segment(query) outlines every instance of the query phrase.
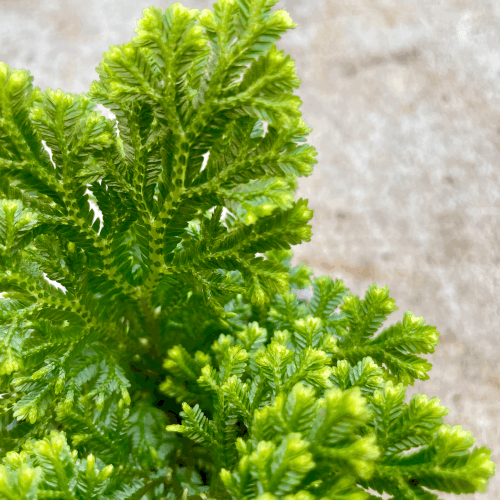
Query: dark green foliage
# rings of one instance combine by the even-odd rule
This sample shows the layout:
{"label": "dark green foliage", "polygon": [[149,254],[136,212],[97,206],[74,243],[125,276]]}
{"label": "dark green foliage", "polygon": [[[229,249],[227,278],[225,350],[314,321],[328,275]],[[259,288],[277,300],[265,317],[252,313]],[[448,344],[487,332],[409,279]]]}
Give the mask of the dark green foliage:
{"label": "dark green foliage", "polygon": [[[33,87],[30,73],[0,64],[0,388],[0,499],[128,500],[221,499],[353,500],[376,499],[366,489],[389,493],[396,500],[436,500],[433,490],[460,493],[483,491],[495,468],[487,448],[473,448],[471,433],[442,424],[446,411],[435,398],[417,395],[405,403],[405,386],[426,378],[431,365],[419,354],[433,353],[439,333],[408,311],[401,322],[379,331],[384,320],[397,308],[386,287],[370,286],[363,300],[352,295],[341,281],[324,276],[310,280],[311,270],[305,265],[291,267],[291,246],[310,239],[312,213],[304,199],[295,200],[297,177],[311,175],[317,152],[305,142],[310,130],[300,118],[300,99],[292,93],[300,85],[292,60],[274,45],[294,25],[285,11],[270,11],[277,0],[219,0],[210,11],[189,10],[177,3],[165,10],[149,7],[140,21],[136,38],[105,53],[89,93],[78,95]],[[105,119],[96,108],[98,103],[114,113],[115,119]],[[296,293],[313,285],[309,302]]]}

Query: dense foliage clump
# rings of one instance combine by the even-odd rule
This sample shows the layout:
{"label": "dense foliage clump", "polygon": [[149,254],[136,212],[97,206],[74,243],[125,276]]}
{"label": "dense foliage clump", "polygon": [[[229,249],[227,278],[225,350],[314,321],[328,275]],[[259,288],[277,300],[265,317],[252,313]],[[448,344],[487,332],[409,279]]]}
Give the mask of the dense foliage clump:
{"label": "dense foliage clump", "polygon": [[[484,491],[495,470],[488,449],[474,447],[471,433],[442,423],[447,411],[437,399],[418,394],[405,403],[405,387],[428,377],[431,366],[420,354],[433,353],[439,333],[408,311],[401,322],[379,331],[387,316],[397,309],[386,287],[370,286],[363,300],[349,293],[343,282],[325,276],[312,279],[308,266],[291,267],[292,245],[310,240],[312,212],[304,199],[295,200],[297,177],[311,175],[317,152],[305,142],[310,130],[301,119],[300,99],[292,93],[299,85],[292,60],[274,45],[294,25],[285,11],[270,11],[277,0],[219,0],[210,11],[189,10],[177,3],[166,9],[146,8],[134,39],[105,53],[89,93],[78,95],[33,87],[30,73],[0,63],[0,387],[0,499],[209,499],[366,500],[384,492],[399,500],[437,500],[434,490],[459,494]],[[95,105],[106,107],[116,119],[105,119]],[[298,291],[312,286],[312,297],[307,301]]]}

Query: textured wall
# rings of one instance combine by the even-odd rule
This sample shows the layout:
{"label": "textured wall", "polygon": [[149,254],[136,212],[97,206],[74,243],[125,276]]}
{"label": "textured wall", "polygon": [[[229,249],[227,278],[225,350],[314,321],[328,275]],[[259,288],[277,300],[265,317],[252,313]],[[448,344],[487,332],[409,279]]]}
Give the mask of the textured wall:
{"label": "textured wall", "polygon": [[[299,195],[308,198],[314,211],[312,241],[296,248],[295,263],[307,262],[317,273],[342,279],[353,293],[363,296],[369,284],[387,285],[399,309],[383,326],[399,321],[407,309],[436,327],[442,336],[436,353],[427,357],[435,365],[427,382],[416,382],[409,395],[419,392],[438,397],[451,410],[445,421],[472,431],[478,444],[493,447],[493,460],[500,464],[500,435],[499,300],[500,257],[499,244],[500,200],[499,163],[500,136],[500,1],[494,0],[280,0],[276,8],[286,8],[298,27],[288,32],[278,46],[296,59],[304,121],[313,128],[309,142],[317,148],[319,161],[312,176],[300,181]],[[83,93],[97,76],[94,70],[108,46],[123,43],[133,37],[137,19],[152,0],[37,0],[0,0],[0,60],[16,68],[30,69],[38,86]],[[490,482],[488,493],[466,496],[471,499],[493,500],[500,498],[500,474]],[[186,8],[211,8],[210,0],[183,0]],[[158,0],[154,5],[164,8],[171,3]],[[451,495],[440,495],[442,499],[457,498]]]}

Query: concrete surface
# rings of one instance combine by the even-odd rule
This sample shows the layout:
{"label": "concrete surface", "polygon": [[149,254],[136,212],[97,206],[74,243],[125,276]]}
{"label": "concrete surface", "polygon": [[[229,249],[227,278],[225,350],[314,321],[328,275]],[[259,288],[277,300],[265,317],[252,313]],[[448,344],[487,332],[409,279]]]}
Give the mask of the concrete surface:
{"label": "concrete surface", "polygon": [[[500,370],[499,366],[500,194],[499,170],[500,130],[500,2],[491,0],[280,0],[275,8],[286,8],[297,25],[278,45],[296,60],[304,122],[313,128],[308,141],[317,148],[319,161],[312,176],[300,181],[299,196],[308,197],[314,212],[312,242],[296,248],[295,263],[307,262],[317,273],[343,279],[353,293],[363,296],[369,284],[387,285],[399,309],[383,326],[399,321],[407,309],[436,327],[442,336],[436,353],[427,357],[435,365],[427,382],[417,382],[407,395],[419,392],[438,398],[451,411],[444,421],[471,430],[479,445],[491,447],[493,461],[500,464]],[[124,43],[134,36],[135,23],[152,0],[68,0],[0,0],[0,61],[30,70],[38,86],[83,93],[97,76],[94,70],[108,46]],[[500,471],[483,494],[468,495],[470,499],[494,500],[500,497]],[[211,8],[211,0],[183,0],[189,8]],[[172,2],[158,0],[154,5],[165,8]],[[443,493],[441,499],[457,498]]]}

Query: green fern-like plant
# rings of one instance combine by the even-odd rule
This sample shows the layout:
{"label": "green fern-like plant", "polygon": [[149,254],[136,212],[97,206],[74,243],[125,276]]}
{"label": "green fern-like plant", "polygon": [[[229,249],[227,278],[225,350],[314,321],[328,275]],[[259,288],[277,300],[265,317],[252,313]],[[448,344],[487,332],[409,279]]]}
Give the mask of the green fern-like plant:
{"label": "green fern-like plant", "polygon": [[[291,267],[291,246],[309,240],[312,212],[304,199],[295,200],[297,177],[311,175],[317,152],[305,140],[310,130],[301,119],[294,62],[274,45],[294,25],[285,11],[270,11],[277,0],[219,0],[211,10],[190,10],[177,3],[166,9],[146,8],[134,39],[105,53],[89,93],[78,95],[34,87],[29,72],[0,64],[0,392],[0,499],[129,500],[219,499],[360,500],[380,498],[368,492],[388,493],[396,500],[437,500],[434,490],[458,494],[484,491],[495,470],[488,448],[474,448],[471,433],[442,424],[446,411],[436,399],[417,394],[406,404],[404,387],[427,378],[431,364],[418,355],[435,352],[438,331],[407,311],[402,322],[378,332],[384,320],[397,308],[386,287],[370,286],[363,300],[352,295],[341,281],[324,276],[311,280],[311,270],[304,265]],[[116,118],[107,120],[95,106],[107,108]],[[312,285],[313,293],[309,301],[298,292]]]}
{"label": "green fern-like plant", "polygon": [[[264,328],[253,320],[240,329],[235,323],[230,334],[221,334],[212,346],[213,358],[196,353],[193,357],[177,345],[169,351],[165,366],[171,373],[160,388],[173,397],[184,399],[181,425],[170,425],[167,429],[182,433],[210,453],[223,485],[234,498],[308,498],[371,499],[380,498],[366,493],[366,489],[391,494],[393,499],[438,499],[430,489],[458,494],[483,491],[495,468],[485,447],[470,449],[475,440],[458,425],[452,428],[442,422],[448,411],[437,399],[418,394],[405,404],[405,386],[414,384],[415,379],[426,380],[431,365],[418,355],[433,352],[438,342],[438,332],[408,311],[401,322],[384,329],[375,336],[383,321],[397,308],[386,287],[370,286],[363,300],[349,293],[342,281],[325,276],[313,280],[313,297],[309,301],[297,298],[297,289],[278,296],[270,303]],[[189,392],[185,391],[186,376],[180,367],[195,364]],[[287,251],[268,253],[270,259],[284,258]],[[245,427],[246,439],[238,435],[238,422]],[[208,394],[213,406],[205,403]]]}

